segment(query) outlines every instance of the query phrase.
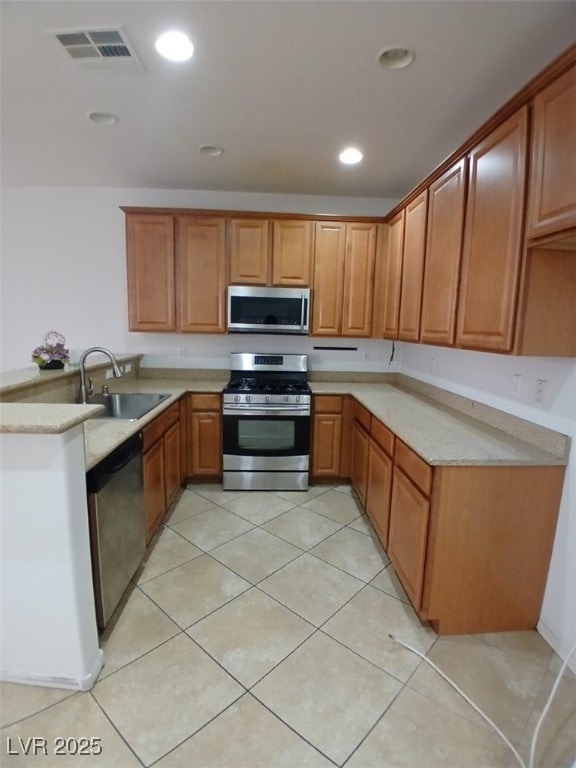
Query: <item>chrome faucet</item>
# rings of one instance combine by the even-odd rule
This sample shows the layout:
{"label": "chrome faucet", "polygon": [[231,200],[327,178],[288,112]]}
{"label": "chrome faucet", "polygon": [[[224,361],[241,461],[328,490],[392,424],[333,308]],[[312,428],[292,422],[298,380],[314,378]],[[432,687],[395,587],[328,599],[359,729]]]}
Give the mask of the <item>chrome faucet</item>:
{"label": "chrome faucet", "polygon": [[81,403],[87,404],[89,397],[93,396],[92,379],[88,378],[88,386],[86,385],[85,362],[90,353],[97,352],[105,354],[111,361],[113,368],[114,376],[117,378],[123,377],[123,373],[119,366],[115,356],[110,351],[105,348],[99,347],[92,347],[87,349],[81,354],[79,362],[81,386],[80,387],[80,397]]}

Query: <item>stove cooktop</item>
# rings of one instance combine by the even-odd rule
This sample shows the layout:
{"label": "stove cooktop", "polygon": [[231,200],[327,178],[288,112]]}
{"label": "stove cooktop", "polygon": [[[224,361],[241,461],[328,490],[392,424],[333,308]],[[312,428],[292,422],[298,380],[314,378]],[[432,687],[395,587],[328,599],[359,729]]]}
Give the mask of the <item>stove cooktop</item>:
{"label": "stove cooktop", "polygon": [[235,378],[234,375],[224,389],[224,393],[240,393],[281,395],[286,394],[311,394],[310,387],[305,379],[300,379],[290,378],[288,374],[285,378],[243,377]]}

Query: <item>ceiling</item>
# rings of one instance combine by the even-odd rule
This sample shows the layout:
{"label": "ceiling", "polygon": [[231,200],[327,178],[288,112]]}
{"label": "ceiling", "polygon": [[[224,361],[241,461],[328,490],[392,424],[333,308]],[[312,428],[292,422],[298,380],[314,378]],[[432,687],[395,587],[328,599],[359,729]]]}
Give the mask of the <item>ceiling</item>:
{"label": "ceiling", "polygon": [[[204,2],[161,0],[0,0],[1,45],[2,177],[6,186],[120,187],[243,191],[400,199],[534,75],[576,39],[576,2],[563,0],[208,0]],[[56,40],[53,32],[119,28],[123,30],[141,64],[140,71],[82,70]],[[175,64],[160,58],[153,47],[157,35],[174,27],[188,32],[196,49],[190,62]],[[415,59],[409,68],[387,72],[378,62],[379,53],[390,45],[414,49]],[[336,161],[340,149],[352,144],[364,150],[364,160],[357,166],[343,166]],[[87,117],[93,111],[116,114],[115,125],[94,124]],[[200,153],[201,145],[216,145],[225,150],[219,158]]]}

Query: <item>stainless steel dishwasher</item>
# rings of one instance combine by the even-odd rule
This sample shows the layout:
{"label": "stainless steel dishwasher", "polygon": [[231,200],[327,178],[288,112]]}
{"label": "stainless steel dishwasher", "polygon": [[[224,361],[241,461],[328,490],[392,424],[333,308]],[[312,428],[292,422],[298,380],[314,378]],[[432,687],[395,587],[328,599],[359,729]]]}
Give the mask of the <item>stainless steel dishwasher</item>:
{"label": "stainless steel dishwasher", "polygon": [[138,433],[127,440],[87,473],[87,483],[92,567],[98,628],[104,629],[140,563],[146,551],[142,462],[142,434]]}

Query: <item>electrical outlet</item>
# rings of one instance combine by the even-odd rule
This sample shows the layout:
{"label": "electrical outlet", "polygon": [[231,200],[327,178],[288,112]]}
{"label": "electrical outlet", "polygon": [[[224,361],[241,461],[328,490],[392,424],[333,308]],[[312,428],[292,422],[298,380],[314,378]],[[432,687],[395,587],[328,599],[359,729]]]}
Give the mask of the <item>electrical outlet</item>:
{"label": "electrical outlet", "polygon": [[106,379],[110,379],[113,378],[113,369],[107,369],[105,373],[105,375]]}
{"label": "electrical outlet", "polygon": [[132,369],[132,367],[130,363],[127,363],[124,367],[124,372],[126,373],[130,373]]}
{"label": "electrical outlet", "polygon": [[536,380],[535,400],[538,404],[544,402],[546,385],[546,380],[540,379]]}
{"label": "electrical outlet", "polygon": [[371,354],[369,351],[365,351],[364,354],[364,361],[370,361],[371,359]]}

